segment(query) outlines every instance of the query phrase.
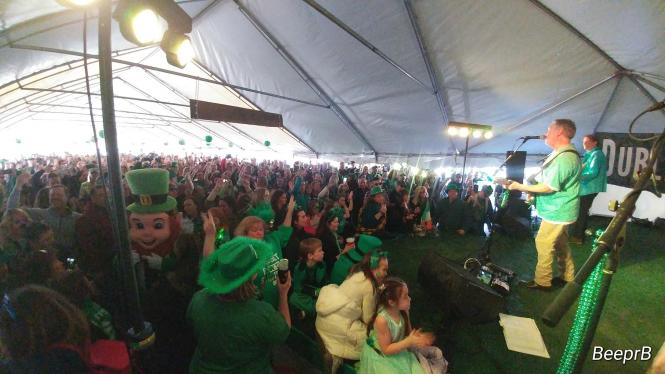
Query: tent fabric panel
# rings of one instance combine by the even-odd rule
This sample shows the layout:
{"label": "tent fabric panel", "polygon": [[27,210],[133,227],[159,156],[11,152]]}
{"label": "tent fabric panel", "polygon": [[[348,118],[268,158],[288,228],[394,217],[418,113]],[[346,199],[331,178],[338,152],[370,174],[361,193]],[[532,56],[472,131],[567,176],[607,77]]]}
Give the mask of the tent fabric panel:
{"label": "tent fabric panel", "polygon": [[438,74],[449,97],[452,120],[494,124],[499,126],[517,122],[540,109],[564,99],[612,74],[615,68],[594,50],[539,9],[523,1],[514,0],[507,2],[479,1],[471,3],[449,2],[415,2],[422,29]]}
{"label": "tent fabric panel", "polygon": [[[582,151],[582,137],[586,134],[591,133],[598,122],[617,81],[613,79],[591,91],[524,125],[508,133],[501,134],[489,140],[475,146],[476,142],[470,142],[470,152],[477,153],[504,152],[512,149],[521,142],[516,140],[520,136],[545,134],[550,123],[556,118],[571,118],[576,124],[577,130],[572,142],[578,150]],[[528,142],[520,149],[532,153],[548,154],[551,150],[543,141],[533,140]]]}
{"label": "tent fabric panel", "polygon": [[657,0],[621,1],[587,0],[583,1],[567,0],[546,0],[542,3],[587,37],[602,50],[626,69],[657,74],[665,72],[665,13],[665,2]]}
{"label": "tent fabric panel", "polygon": [[[423,134],[413,141],[424,153],[448,148],[448,141],[442,136],[431,137],[433,133],[440,133],[443,127],[442,118],[436,99],[429,85],[429,78],[404,6],[402,2],[371,1],[361,2],[326,2],[321,4],[345,23],[426,84],[426,89],[411,80],[333,23],[304,3],[293,1],[281,3],[251,3],[247,6],[277,39],[286,41],[285,47],[313,78],[340,106],[379,153],[386,152],[414,151],[403,142],[403,138]],[[296,15],[298,22],[290,21]]]}
{"label": "tent fabric panel", "polygon": [[[648,108],[653,104],[650,99],[645,96],[631,80],[624,78],[621,81],[614,98],[608,107],[603,121],[599,126],[598,131],[604,132],[627,133],[631,121],[640,113]],[[661,111],[646,114],[637,121],[633,131],[640,133],[649,133],[662,132],[665,121],[665,116]],[[665,94],[661,93],[656,99],[661,100],[665,98]]]}

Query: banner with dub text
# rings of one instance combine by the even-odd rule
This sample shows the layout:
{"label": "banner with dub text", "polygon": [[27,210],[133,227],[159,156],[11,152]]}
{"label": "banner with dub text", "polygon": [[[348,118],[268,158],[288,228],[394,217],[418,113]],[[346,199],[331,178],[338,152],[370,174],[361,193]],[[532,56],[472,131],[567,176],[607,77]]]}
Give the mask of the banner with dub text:
{"label": "banner with dub text", "polygon": [[[631,139],[627,133],[613,133],[599,132],[595,134],[598,138],[601,149],[607,158],[608,164],[607,177],[608,175],[608,184],[612,184],[632,188],[637,177],[637,171],[643,169],[647,164],[653,141],[643,142],[639,142]],[[638,134],[639,137],[647,137],[657,134]],[[653,187],[651,183],[646,190],[653,191]],[[663,176],[655,176],[659,180]]]}

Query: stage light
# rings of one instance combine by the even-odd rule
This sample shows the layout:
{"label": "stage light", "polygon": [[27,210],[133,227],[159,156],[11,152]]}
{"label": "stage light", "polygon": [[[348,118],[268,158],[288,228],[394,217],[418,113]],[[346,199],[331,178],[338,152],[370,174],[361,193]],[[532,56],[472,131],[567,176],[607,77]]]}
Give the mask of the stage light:
{"label": "stage light", "polygon": [[96,0],[56,0],[56,2],[65,7],[70,8],[80,9],[81,8],[85,8],[91,5],[96,2],[98,1]]}
{"label": "stage light", "polygon": [[402,165],[402,169],[406,169],[408,168],[408,164],[404,162],[402,162],[401,167]]}
{"label": "stage light", "polygon": [[417,175],[420,170],[418,167],[414,166],[410,168],[412,169],[411,170],[415,177],[416,174]]}
{"label": "stage light", "polygon": [[459,130],[458,129],[457,127],[449,127],[448,130],[448,134],[451,136],[455,136],[457,135]]}
{"label": "stage light", "polygon": [[162,40],[161,45],[162,50],[166,53],[167,62],[172,65],[181,68],[185,67],[194,57],[194,52],[191,41],[186,35],[171,31],[172,30],[167,30]]}
{"label": "stage light", "polygon": [[487,139],[491,139],[493,136],[493,132],[491,131],[486,131],[484,134],[484,138]]}
{"label": "stage light", "polygon": [[399,163],[395,163],[392,165],[392,169],[395,170],[399,170],[401,169],[401,165]]}
{"label": "stage light", "polygon": [[438,167],[440,168],[435,169],[435,173],[440,176],[443,175],[444,171],[445,171],[443,167]]}
{"label": "stage light", "polygon": [[469,134],[469,129],[467,127],[463,127],[459,129],[459,136],[465,138],[463,137],[467,137]]}
{"label": "stage light", "polygon": [[158,15],[152,8],[141,2],[131,2],[125,1],[119,3],[114,13],[114,18],[118,21],[121,33],[127,40],[140,46],[143,46],[159,42],[164,34],[163,27]]}
{"label": "stage light", "polygon": [[483,134],[484,133],[480,130],[476,129],[477,130],[473,130],[472,133],[473,138],[480,138]]}
{"label": "stage light", "polygon": [[421,177],[425,178],[426,176],[427,178],[428,172],[425,170],[423,170],[421,174]]}

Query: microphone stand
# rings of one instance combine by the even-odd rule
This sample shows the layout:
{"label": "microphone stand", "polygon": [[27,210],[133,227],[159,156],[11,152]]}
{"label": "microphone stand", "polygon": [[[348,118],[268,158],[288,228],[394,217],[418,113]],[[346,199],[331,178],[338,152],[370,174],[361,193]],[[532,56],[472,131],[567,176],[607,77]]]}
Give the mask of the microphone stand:
{"label": "microphone stand", "polygon": [[574,373],[579,373],[590,348],[610,285],[612,277],[617,269],[619,261],[619,252],[625,241],[626,223],[634,211],[636,203],[642,191],[646,189],[652,175],[657,157],[665,142],[665,131],[657,138],[651,150],[647,165],[641,172],[632,190],[626,195],[616,211],[615,215],[604,232],[597,241],[597,247],[577,273],[573,281],[568,283],[543,313],[542,319],[545,324],[551,327],[556,326],[566,312],[579,296],[582,290],[582,286],[600,261],[608,254],[603,271],[602,282],[599,289],[597,304],[590,318],[588,326],[583,337],[580,353],[573,370]]}
{"label": "microphone stand", "polygon": [[[516,274],[512,270],[501,267],[491,262],[490,253],[494,233],[496,232],[494,221],[489,224],[489,234],[484,244],[479,251],[477,260],[482,264],[490,263],[493,267],[506,274],[511,278]],[[511,151],[511,153],[501,164],[492,175],[492,181],[499,172],[513,157],[518,150],[530,139],[526,138],[523,138],[521,143]],[[498,211],[498,202],[495,200],[494,209]]]}

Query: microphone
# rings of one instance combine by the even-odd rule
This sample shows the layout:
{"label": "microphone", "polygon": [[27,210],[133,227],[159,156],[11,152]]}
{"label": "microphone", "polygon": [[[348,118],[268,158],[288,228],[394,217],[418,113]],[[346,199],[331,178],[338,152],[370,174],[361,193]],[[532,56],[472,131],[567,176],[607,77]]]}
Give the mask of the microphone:
{"label": "microphone", "polygon": [[536,136],[526,136],[520,137],[517,139],[528,140],[543,140],[545,139],[545,135],[540,135]]}
{"label": "microphone", "polygon": [[665,108],[665,100],[662,101],[657,103],[648,108],[645,112],[650,112],[658,110],[663,109]]}

